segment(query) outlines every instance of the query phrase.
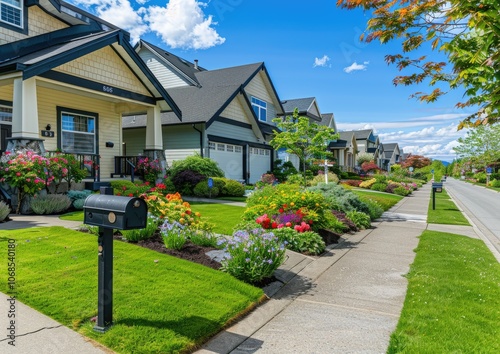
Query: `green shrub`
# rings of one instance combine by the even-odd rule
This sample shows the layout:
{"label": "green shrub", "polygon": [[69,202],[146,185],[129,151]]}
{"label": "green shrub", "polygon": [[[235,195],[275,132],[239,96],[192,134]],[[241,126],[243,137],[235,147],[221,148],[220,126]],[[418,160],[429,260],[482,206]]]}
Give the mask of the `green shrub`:
{"label": "green shrub", "polygon": [[224,196],[233,196],[237,197],[242,196],[245,194],[245,186],[239,182],[234,180],[228,179],[226,179],[225,184],[225,186],[223,187],[221,195]]}
{"label": "green shrub", "polygon": [[272,171],[272,173],[279,182],[284,182],[286,181],[288,176],[293,174],[297,174],[297,171],[292,162],[288,161],[283,163],[283,161],[279,159],[278,159],[273,163],[275,163],[275,167]]}
{"label": "green shrub", "polygon": [[351,211],[346,213],[347,218],[351,220],[359,229],[365,229],[370,227],[371,225],[371,220],[369,215],[368,214],[356,211]]}
{"label": "green shrub", "polygon": [[4,221],[8,216],[9,215],[11,210],[7,204],[5,202],[1,201],[0,202],[0,222]]}
{"label": "green shrub", "polygon": [[487,174],[484,172],[479,172],[475,174],[474,177],[477,181],[477,182],[482,183],[486,183],[487,178]]}
{"label": "green shrub", "polygon": [[277,236],[280,241],[286,245],[286,248],[296,252],[317,255],[323,253],[325,249],[325,244],[323,240],[320,235],[314,232],[310,231],[303,232],[301,233],[291,228],[286,227],[282,228],[273,230],[274,235]]}
{"label": "green shrub", "polygon": [[494,179],[492,180],[491,180],[489,185],[492,187],[496,188],[500,188],[500,180]]}
{"label": "green shrub", "polygon": [[224,173],[219,167],[215,161],[209,158],[205,158],[198,155],[194,155],[188,157],[183,160],[178,160],[173,162],[172,166],[168,172],[169,177],[173,179],[179,173],[186,170],[190,170],[198,173],[207,178],[210,177],[224,177]]}
{"label": "green shrub", "polygon": [[394,189],[393,193],[402,196],[406,196],[410,194],[411,192],[411,191],[402,186],[399,186]]}
{"label": "green shrub", "polygon": [[320,183],[316,186],[307,188],[308,191],[316,192],[320,192],[324,196],[326,200],[329,204],[331,209],[341,211],[345,213],[352,210],[355,210],[366,213],[369,213],[369,208],[367,204],[359,198],[356,194],[351,191],[344,188],[340,185]]}
{"label": "green shrub", "polygon": [[67,194],[68,198],[73,202],[76,200],[81,199],[85,199],[93,192],[89,190],[69,190]]}
{"label": "green shrub", "polygon": [[387,183],[377,182],[372,185],[370,189],[373,190],[383,192],[385,192],[387,185]]}
{"label": "green shrub", "polygon": [[[372,177],[376,179],[376,183],[382,183],[387,181],[387,176],[383,174],[374,174],[376,175],[372,175],[374,176]],[[395,164],[394,166],[396,166]]]}
{"label": "green shrub", "polygon": [[85,199],[78,199],[73,202],[73,207],[77,210],[83,210],[83,206],[84,206]]}
{"label": "green shrub", "polygon": [[59,213],[66,210],[71,206],[71,202],[70,198],[66,195],[60,194],[51,194],[47,195],[39,196],[33,198],[31,201],[31,208],[35,214],[41,215],[46,214],[50,214]]}
{"label": "green shrub", "polygon": [[209,189],[207,180],[205,180],[198,183],[193,190],[193,194],[198,197],[209,198],[214,198],[218,196],[219,194],[219,188],[216,186],[212,186],[214,187],[210,188]]}
{"label": "green shrub", "polygon": [[[324,183],[325,181],[325,175],[323,174],[319,174],[313,178],[310,182],[309,184],[312,186],[314,186],[318,184],[319,183]],[[339,178],[336,175],[332,173],[328,173],[328,183],[332,183],[336,184],[339,182]]]}
{"label": "green shrub", "polygon": [[225,256],[221,262],[222,266],[221,269],[239,279],[248,283],[254,284],[272,276],[274,272],[285,260],[285,247],[275,235],[262,229],[256,229],[249,232],[241,230],[234,233],[232,239],[228,240],[223,240]]}
{"label": "green shrub", "polygon": [[112,188],[115,190],[119,190],[120,191],[124,189],[130,189],[135,187],[137,185],[129,180],[112,180],[110,183]]}
{"label": "green shrub", "polygon": [[302,185],[304,184],[304,177],[300,174],[292,174],[287,176],[286,182],[289,184],[293,184]]}
{"label": "green shrub", "polygon": [[188,235],[190,241],[195,244],[204,247],[217,247],[218,245],[218,237],[212,232],[207,230],[199,229],[193,229]]}
{"label": "green shrub", "polygon": [[123,236],[127,241],[135,243],[142,240],[145,240],[152,237],[158,228],[158,223],[159,219],[151,214],[149,214],[147,218],[147,222],[146,227],[142,229],[122,230],[121,232]]}
{"label": "green shrub", "polygon": [[160,231],[166,248],[168,249],[181,250],[188,238],[185,226],[176,221],[171,224],[166,222],[160,227]]}
{"label": "green shrub", "polygon": [[372,221],[381,217],[384,211],[383,207],[376,201],[365,197],[360,197],[360,198],[368,207],[368,213],[371,219]]}

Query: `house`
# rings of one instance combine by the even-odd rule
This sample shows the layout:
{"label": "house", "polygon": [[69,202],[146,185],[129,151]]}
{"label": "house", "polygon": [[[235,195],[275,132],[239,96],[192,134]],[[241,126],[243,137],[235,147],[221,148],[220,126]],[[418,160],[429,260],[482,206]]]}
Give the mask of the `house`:
{"label": "house", "polygon": [[401,162],[401,152],[398,143],[383,143],[383,151],[384,157],[383,162],[381,168],[387,171],[390,171],[392,165],[397,164]]}
{"label": "house", "polygon": [[99,167],[97,174],[108,175],[114,170],[114,156],[121,154],[122,141],[122,114],[139,113],[147,115],[147,136],[143,153],[155,156],[162,153],[162,143],[154,132],[160,121],[160,112],[168,112],[179,121],[181,112],[164,88],[147,67],[129,42],[130,37],[127,32],[61,0],[39,1],[0,1],[0,108],[1,150],[13,151],[29,148],[41,153],[58,149],[78,156],[82,162],[90,160]]}
{"label": "house", "polygon": [[[308,117],[310,122],[329,126],[336,129],[336,126],[333,114],[328,114],[324,117],[322,117],[317,101],[315,97],[309,97],[305,98],[291,99],[284,100],[281,102],[283,106],[284,112],[283,116],[291,116],[297,108],[299,116],[303,116]],[[300,170],[300,162],[298,157],[287,153],[284,148],[278,151],[278,158],[284,161],[290,161],[296,169]]]}
{"label": "house", "polygon": [[348,172],[354,172],[356,165],[356,157],[358,149],[357,142],[355,135],[353,131],[348,131],[344,132],[339,132],[339,138],[335,141],[331,142],[328,147],[330,151],[332,151],[339,167],[341,171]]}
{"label": "house", "polygon": [[[268,142],[276,128],[271,119],[283,113],[283,108],[264,63],[257,63],[214,70],[208,70],[200,66],[197,60],[190,62],[145,41],[140,41],[136,47],[136,51],[173,99],[182,112],[182,122],[179,121],[173,112],[161,113],[161,128],[157,132],[160,136],[168,164],[194,154],[213,159],[218,163],[227,178],[253,183],[259,180],[261,175],[271,170],[275,154]],[[147,116],[134,114],[123,117],[124,155],[133,156],[141,153],[145,145]]]}
{"label": "house", "polygon": [[[378,146],[380,142],[378,136],[375,135],[372,129],[367,129],[363,130],[359,130],[353,131],[356,139],[359,153],[366,153],[375,154]],[[376,156],[373,157],[376,158]]]}

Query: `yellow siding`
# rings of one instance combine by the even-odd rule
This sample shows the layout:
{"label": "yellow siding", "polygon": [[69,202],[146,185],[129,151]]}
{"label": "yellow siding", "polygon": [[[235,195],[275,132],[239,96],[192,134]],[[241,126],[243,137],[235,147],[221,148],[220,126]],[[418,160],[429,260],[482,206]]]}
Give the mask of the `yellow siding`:
{"label": "yellow siding", "polygon": [[[114,172],[114,156],[121,155],[121,115],[115,112],[115,105],[109,102],[72,94],[65,92],[46,88],[38,86],[37,91],[39,118],[39,130],[43,129],[47,124],[51,124],[52,129],[55,133],[55,138],[45,138],[44,145],[46,150],[53,150],[57,149],[57,136],[59,129],[56,124],[57,120],[57,106],[96,113],[99,115],[98,122],[99,138],[99,151],[101,158],[101,178],[109,178],[110,173]],[[113,142],[114,148],[106,148],[104,143],[108,141]]]}
{"label": "yellow siding", "polygon": [[28,10],[28,35],[20,33],[4,28],[0,28],[0,45],[12,42],[34,36],[50,32],[68,27],[68,25],[49,15],[43,11],[37,6],[31,6]]}
{"label": "yellow siding", "polygon": [[8,85],[4,86],[0,86],[0,100],[3,100],[12,102],[13,100],[13,86],[11,85]]}
{"label": "yellow siding", "polygon": [[272,103],[273,101],[269,92],[266,86],[262,77],[263,73],[259,72],[245,88],[246,92],[250,95],[265,101]]}
{"label": "yellow siding", "polygon": [[220,116],[226,118],[235,120],[240,122],[249,123],[249,118],[247,117],[243,108],[243,107],[236,96],[232,101],[224,110],[221,114]]}
{"label": "yellow siding", "polygon": [[112,49],[111,47],[105,47],[100,50],[93,52],[56,68],[54,70],[95,81],[115,87],[150,96],[150,94],[143,85],[128,67]]}

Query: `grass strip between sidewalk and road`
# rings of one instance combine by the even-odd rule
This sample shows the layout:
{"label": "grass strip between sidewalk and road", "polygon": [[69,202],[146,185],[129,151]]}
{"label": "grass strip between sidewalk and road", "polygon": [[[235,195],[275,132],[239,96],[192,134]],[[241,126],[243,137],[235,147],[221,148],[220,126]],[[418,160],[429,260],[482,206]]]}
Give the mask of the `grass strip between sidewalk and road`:
{"label": "grass strip between sidewalk and road", "polygon": [[[97,314],[97,236],[59,227],[46,227],[0,232],[0,241],[5,250],[9,239],[16,239],[16,296],[18,300],[71,328],[97,341],[118,353],[169,353],[190,351],[219,331],[232,320],[252,308],[264,298],[262,289],[245,284],[226,273],[120,241],[114,241],[113,277],[114,289],[113,315],[114,325],[104,335],[93,331],[94,323],[89,320]],[[0,291],[8,293],[7,272],[3,272],[0,277]]]}
{"label": "grass strip between sidewalk and road", "polygon": [[458,235],[434,231],[424,231],[416,251],[416,257],[407,276],[409,284],[403,310],[397,327],[391,338],[387,353],[500,353],[500,265],[482,241]]}
{"label": "grass strip between sidewalk and road", "polygon": [[467,225],[471,225],[446,192],[444,188],[441,193],[435,193],[435,211],[432,207],[433,203],[431,194],[429,205],[427,218],[427,222],[433,224]]}

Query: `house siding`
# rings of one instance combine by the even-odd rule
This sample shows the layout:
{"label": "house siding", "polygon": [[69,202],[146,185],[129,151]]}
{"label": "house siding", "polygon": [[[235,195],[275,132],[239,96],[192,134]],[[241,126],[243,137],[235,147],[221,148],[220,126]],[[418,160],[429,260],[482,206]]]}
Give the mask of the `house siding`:
{"label": "house siding", "polygon": [[179,87],[190,86],[189,82],[183,78],[179,74],[175,72],[163,62],[159,61],[157,57],[147,49],[143,48],[138,53],[148,67],[154,74],[164,88],[170,88]]}
{"label": "house siding", "polygon": [[276,116],[276,109],[273,104],[273,100],[271,95],[265,83],[263,77],[262,79],[263,72],[261,71],[249,82],[245,88],[245,90],[249,96],[248,99],[251,100],[251,96],[255,97],[266,102],[267,102],[267,107],[266,122],[271,123]]}
{"label": "house siding", "polygon": [[42,34],[69,27],[67,25],[46,13],[37,6],[32,6],[23,10],[28,11],[28,35],[11,30],[3,27],[0,34],[0,45]]}
{"label": "house siding", "polygon": [[115,52],[108,46],[62,65],[54,69],[56,71],[95,81],[112,86],[149,96],[151,95],[141,82]]}
{"label": "house siding", "polygon": [[168,166],[172,165],[173,161],[185,159],[187,157],[200,152],[200,138],[199,133],[190,125],[181,125],[179,126],[173,126],[163,127],[163,146],[165,150],[165,153]]}
{"label": "house siding", "polygon": [[244,110],[242,105],[238,99],[234,98],[232,101],[224,110],[220,115],[222,117],[249,124],[250,123],[248,118],[247,115]]}
{"label": "house siding", "polygon": [[125,154],[127,156],[138,156],[144,152],[146,131],[146,128],[139,128],[135,129],[123,129],[123,140],[126,149]]}
{"label": "house siding", "polygon": [[[46,150],[57,150],[57,137],[60,127],[57,126],[57,106],[64,104],[64,108],[86,111],[98,114],[98,135],[99,152],[101,164],[101,177],[108,177],[114,168],[114,156],[121,154],[121,142],[120,138],[121,124],[121,116],[115,110],[114,105],[109,102],[47,88],[38,86],[37,91],[38,109],[39,119],[39,130],[43,129],[47,124],[51,124],[52,129],[55,133],[55,138],[45,138],[44,145]],[[104,146],[106,141],[110,141],[114,143],[114,148],[109,148]]]}
{"label": "house siding", "polygon": [[242,143],[247,142],[253,142],[257,143],[258,142],[257,138],[251,129],[246,128],[232,125],[225,123],[215,121],[207,130],[207,134],[217,136],[224,137],[241,141]]}

